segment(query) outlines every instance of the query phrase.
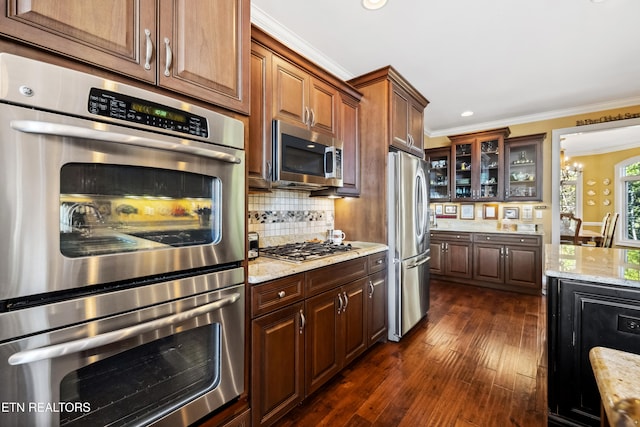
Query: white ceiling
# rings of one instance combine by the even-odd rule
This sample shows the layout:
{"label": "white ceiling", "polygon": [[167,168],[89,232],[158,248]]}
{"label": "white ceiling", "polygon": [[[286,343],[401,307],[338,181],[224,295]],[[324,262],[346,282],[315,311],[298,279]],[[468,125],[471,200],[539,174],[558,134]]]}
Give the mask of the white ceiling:
{"label": "white ceiling", "polygon": [[[449,135],[613,108],[640,104],[640,0],[608,0],[599,4],[584,0],[392,0],[378,12],[362,9],[360,0],[321,0],[316,2],[295,0],[252,0],[252,22],[303,55],[345,80],[391,64],[431,102],[425,111],[425,132],[431,136]],[[466,109],[476,113],[466,118],[459,116]]]}

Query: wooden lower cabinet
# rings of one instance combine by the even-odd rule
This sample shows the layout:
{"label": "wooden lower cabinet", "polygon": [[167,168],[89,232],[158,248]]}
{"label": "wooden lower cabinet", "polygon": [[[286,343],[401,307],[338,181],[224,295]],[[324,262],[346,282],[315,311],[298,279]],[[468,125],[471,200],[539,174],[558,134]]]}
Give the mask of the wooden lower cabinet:
{"label": "wooden lower cabinet", "polygon": [[542,236],[505,233],[463,233],[439,231],[431,233],[431,256],[430,273],[435,278],[531,294],[540,294],[542,283]]}
{"label": "wooden lower cabinet", "polygon": [[453,277],[470,279],[472,276],[472,234],[468,233],[446,233],[432,232],[430,246],[431,251],[430,270],[430,274],[443,275],[449,277]]}
{"label": "wooden lower cabinet", "polygon": [[367,346],[365,309],[366,311],[366,291],[367,279],[363,278],[349,284],[307,299],[305,303],[305,311],[308,317],[306,336],[306,368],[305,372],[306,394],[312,393],[337,373],[349,362],[366,350]]}
{"label": "wooden lower cabinet", "polygon": [[253,425],[271,425],[287,413],[307,396],[315,391],[377,341],[386,339],[387,323],[387,305],[386,252],[384,252],[252,286],[252,297],[251,404]]}

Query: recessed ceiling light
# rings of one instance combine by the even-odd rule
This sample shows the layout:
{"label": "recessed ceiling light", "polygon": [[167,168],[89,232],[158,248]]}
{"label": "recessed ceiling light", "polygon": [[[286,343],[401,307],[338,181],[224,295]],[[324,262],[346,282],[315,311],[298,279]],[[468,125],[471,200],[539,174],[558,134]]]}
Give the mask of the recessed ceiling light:
{"label": "recessed ceiling light", "polygon": [[460,115],[463,117],[468,117],[473,115],[475,113],[472,111],[465,111]]}
{"label": "recessed ceiling light", "polygon": [[591,0],[591,2],[596,3],[601,3],[607,0]]}
{"label": "recessed ceiling light", "polygon": [[372,10],[376,10],[382,8],[387,2],[387,0],[362,0],[362,5],[365,9]]}

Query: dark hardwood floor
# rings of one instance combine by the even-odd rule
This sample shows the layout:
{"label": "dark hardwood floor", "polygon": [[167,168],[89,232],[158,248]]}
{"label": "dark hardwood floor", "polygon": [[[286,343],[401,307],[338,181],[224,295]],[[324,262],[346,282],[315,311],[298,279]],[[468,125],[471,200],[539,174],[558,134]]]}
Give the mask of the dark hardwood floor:
{"label": "dark hardwood floor", "polygon": [[432,281],[429,319],[420,323],[399,343],[379,343],[279,422],[277,426],[473,426],[546,426],[546,381],[547,371],[546,348],[546,297],[524,295],[470,286]]}

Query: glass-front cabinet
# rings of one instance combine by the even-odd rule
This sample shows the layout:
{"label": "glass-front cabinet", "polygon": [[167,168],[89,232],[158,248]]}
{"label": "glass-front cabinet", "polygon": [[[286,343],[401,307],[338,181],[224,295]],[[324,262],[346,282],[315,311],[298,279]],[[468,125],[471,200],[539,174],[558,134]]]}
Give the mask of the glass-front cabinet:
{"label": "glass-front cabinet", "polygon": [[545,133],[537,134],[505,139],[505,201],[535,201],[542,200],[542,144],[546,135]]}
{"label": "glass-front cabinet", "polygon": [[478,133],[461,135],[449,137],[452,142],[451,150],[452,200],[457,202],[470,201],[499,201],[503,199],[504,181],[503,154],[504,140],[509,134],[509,128],[502,128]]}
{"label": "glass-front cabinet", "polygon": [[451,199],[449,174],[450,162],[450,150],[449,146],[444,148],[426,150],[426,158],[429,165],[429,181],[430,196],[429,198],[431,202],[438,201],[448,201]]}

